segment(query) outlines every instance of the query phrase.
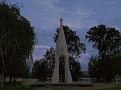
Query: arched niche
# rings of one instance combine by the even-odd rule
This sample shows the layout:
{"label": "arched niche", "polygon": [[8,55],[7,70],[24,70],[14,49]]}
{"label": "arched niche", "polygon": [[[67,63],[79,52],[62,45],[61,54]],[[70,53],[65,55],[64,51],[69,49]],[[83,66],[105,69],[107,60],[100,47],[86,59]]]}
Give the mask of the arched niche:
{"label": "arched niche", "polygon": [[65,82],[65,59],[66,59],[64,55],[61,55],[59,58],[59,82]]}

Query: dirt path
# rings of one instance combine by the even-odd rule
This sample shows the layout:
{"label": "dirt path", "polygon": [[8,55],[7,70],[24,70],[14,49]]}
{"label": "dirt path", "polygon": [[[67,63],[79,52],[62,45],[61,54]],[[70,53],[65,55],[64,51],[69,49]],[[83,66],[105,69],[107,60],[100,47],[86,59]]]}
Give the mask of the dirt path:
{"label": "dirt path", "polygon": [[92,90],[96,89],[107,88],[119,86],[120,85],[108,84],[94,84],[94,86],[92,87],[84,87],[70,86],[60,86],[46,87],[38,87],[33,90]]}

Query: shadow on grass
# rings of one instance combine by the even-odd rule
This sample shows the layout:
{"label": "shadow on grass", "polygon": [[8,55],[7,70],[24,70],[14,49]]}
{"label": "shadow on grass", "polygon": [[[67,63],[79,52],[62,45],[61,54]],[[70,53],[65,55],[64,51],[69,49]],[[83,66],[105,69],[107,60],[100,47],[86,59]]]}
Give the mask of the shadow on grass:
{"label": "shadow on grass", "polygon": [[5,90],[33,90],[33,88],[25,86],[22,85],[21,82],[7,83],[9,82],[5,83]]}

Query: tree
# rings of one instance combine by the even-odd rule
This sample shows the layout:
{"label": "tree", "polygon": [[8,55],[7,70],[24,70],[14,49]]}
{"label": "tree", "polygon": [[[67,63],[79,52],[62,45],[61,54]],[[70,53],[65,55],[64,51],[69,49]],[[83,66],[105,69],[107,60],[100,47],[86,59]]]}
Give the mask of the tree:
{"label": "tree", "polygon": [[39,60],[34,62],[32,69],[32,78],[38,78],[39,80],[43,80],[44,82],[47,78],[51,78],[52,76],[53,71],[54,67],[55,63],[54,65],[55,57],[55,50],[52,46],[50,49],[46,50],[45,54],[43,55],[44,57],[43,58]]}
{"label": "tree", "polygon": [[50,79],[51,81],[52,74],[54,69],[55,63],[55,50],[52,46],[50,49],[46,51],[44,55],[44,59],[46,60],[48,65],[47,64],[48,68],[48,76]]}
{"label": "tree", "polygon": [[6,74],[12,78],[12,77],[17,76],[14,74],[17,74],[17,71],[22,72],[23,72],[24,68],[26,65],[26,60],[32,60],[31,56],[32,56],[33,47],[35,43],[35,36],[34,29],[35,28],[31,27],[30,23],[27,19],[22,16],[21,16],[19,7],[16,5],[8,5],[7,3],[3,2],[1,2],[0,5],[0,37],[0,64],[2,65],[1,70],[2,68],[2,73],[1,71],[2,76],[6,76]]}
{"label": "tree", "polygon": [[121,76],[121,66],[120,68],[121,64],[120,66],[121,61],[120,57],[121,59],[121,48],[113,54],[110,60],[110,66],[112,71],[116,76],[117,74]]}
{"label": "tree", "polygon": [[40,63],[37,59],[36,61],[34,61],[32,69],[32,78],[39,78],[38,70]]}
{"label": "tree", "polygon": [[120,60],[121,56],[121,53],[119,56],[115,56],[110,59],[110,66],[112,71],[115,75],[119,74],[121,77],[121,67],[120,62],[121,64],[121,58]]}
{"label": "tree", "polygon": [[91,56],[91,57],[88,64],[89,67],[88,68],[89,77],[92,78],[96,78],[97,80],[98,83],[99,81],[99,77],[100,79],[99,72],[98,68],[99,70],[98,65],[98,59],[99,61],[98,57],[94,56]]}
{"label": "tree", "polygon": [[[68,26],[63,26],[64,31],[67,45],[69,54],[73,56],[78,56],[82,53],[80,52],[85,52],[86,51],[86,47],[85,44],[80,42],[80,39],[78,35],[77,37],[76,31],[72,31]],[[54,36],[54,42],[56,42],[58,37],[58,35],[60,28],[58,28],[57,27],[56,32]]]}
{"label": "tree", "polygon": [[77,60],[75,60],[75,58],[70,56],[69,59],[69,65],[72,77],[73,82],[74,81],[78,81],[79,79],[80,76],[81,78],[81,66],[79,61]]}
{"label": "tree", "polygon": [[96,26],[98,27],[95,26],[90,28],[89,32],[88,30],[86,37],[85,35],[86,39],[90,39],[88,40],[94,42],[93,47],[94,48],[96,48],[99,52],[99,56],[103,58],[105,55],[113,54],[113,53],[119,49],[121,42],[121,36],[119,31],[114,28],[110,28],[106,27],[107,26],[102,24],[100,25]]}
{"label": "tree", "polygon": [[89,76],[92,78],[96,78],[96,81],[99,82],[100,82],[100,78],[104,79],[106,81],[111,82],[111,81],[114,77],[114,73],[112,71],[110,67],[110,62],[109,62],[110,60],[107,55],[103,61],[102,62],[102,58],[101,60],[100,58],[96,56],[92,56],[90,59],[89,63],[88,64],[89,67],[88,68]]}
{"label": "tree", "polygon": [[46,60],[42,59],[38,60],[40,61],[35,61],[33,65],[32,72],[32,78],[37,78],[42,81],[45,81],[47,77],[48,73],[48,68],[47,67],[48,65]]}
{"label": "tree", "polygon": [[[120,48],[121,42],[121,35],[119,31],[114,28],[107,28],[106,25],[100,24],[102,25],[95,26],[91,28],[90,29],[87,33],[87,35],[85,36],[88,40],[93,42],[94,44],[93,43],[93,48],[96,48],[99,52],[97,63],[98,67],[98,72],[100,72],[100,77],[105,79],[105,80],[110,82],[114,75],[110,67],[110,61],[111,59],[116,53]],[[88,67],[92,68],[90,66]],[[90,65],[90,63],[88,64]]]}

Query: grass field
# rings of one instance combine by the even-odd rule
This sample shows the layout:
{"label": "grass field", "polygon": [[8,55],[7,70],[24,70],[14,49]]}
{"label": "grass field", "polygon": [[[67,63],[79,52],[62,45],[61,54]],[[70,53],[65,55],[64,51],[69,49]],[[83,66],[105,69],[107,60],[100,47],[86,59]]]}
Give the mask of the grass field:
{"label": "grass field", "polygon": [[[36,90],[35,88],[24,86],[20,83],[22,82],[17,82],[15,83],[6,83],[5,86],[5,90]],[[110,88],[100,89],[96,88],[98,89],[95,89],[95,87],[92,89],[96,90],[121,90],[121,85],[116,87]],[[83,90],[84,89],[85,90],[86,88],[81,89]],[[80,89],[79,90],[82,88],[80,86]],[[45,87],[44,89],[46,89]],[[51,87],[50,89],[52,89]],[[74,89],[76,90],[76,88]],[[40,89],[36,89],[38,90]],[[102,86],[102,85],[101,84],[101,86]],[[78,87],[77,88],[78,90]],[[69,89],[69,88],[68,87],[68,89]],[[89,87],[89,89],[90,89],[90,88]],[[61,90],[61,89],[60,88],[60,90]]]}
{"label": "grass field", "polygon": [[6,83],[5,86],[5,90],[34,90],[30,87],[29,87],[21,85],[21,82],[17,82],[15,83]]}
{"label": "grass field", "polygon": [[121,86],[117,86],[119,87],[108,88],[102,89],[96,89],[99,90],[121,90]]}

